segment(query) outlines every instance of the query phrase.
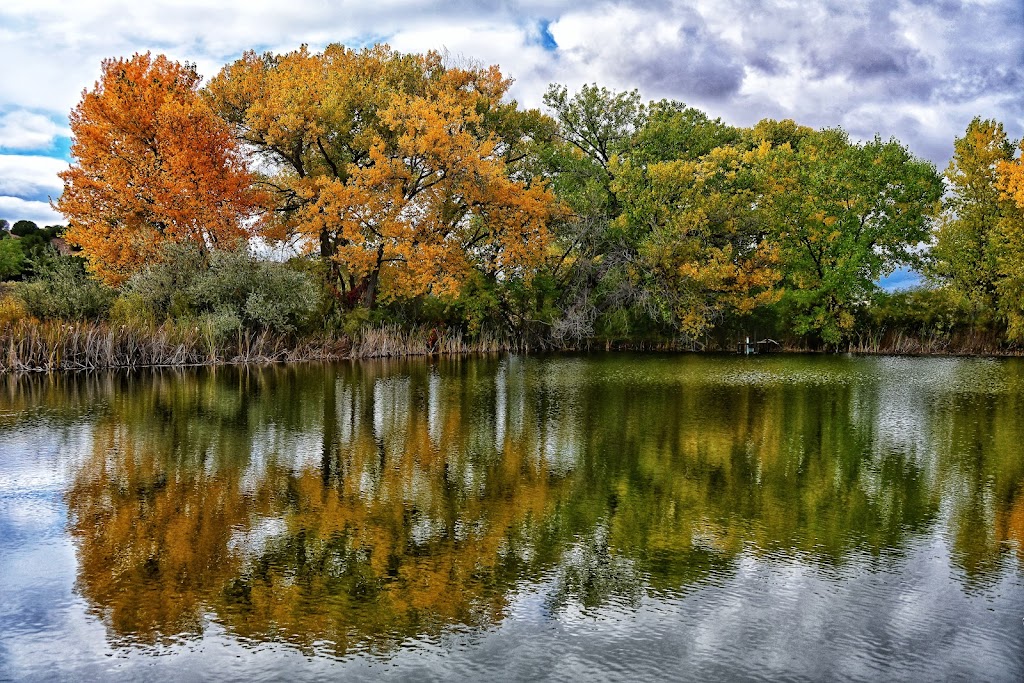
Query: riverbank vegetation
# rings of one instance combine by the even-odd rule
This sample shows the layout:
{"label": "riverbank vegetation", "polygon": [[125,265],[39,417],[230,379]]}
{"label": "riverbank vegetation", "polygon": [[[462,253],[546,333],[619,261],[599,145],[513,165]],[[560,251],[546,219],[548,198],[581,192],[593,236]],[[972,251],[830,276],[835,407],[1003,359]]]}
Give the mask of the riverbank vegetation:
{"label": "riverbank vegetation", "polygon": [[[976,118],[957,141],[945,177],[894,139],[853,140],[839,128],[815,130],[791,121],[764,120],[749,128],[733,126],[677,101],[643,101],[638,93],[551,85],[544,97],[544,111],[523,108],[507,96],[511,81],[498,70],[436,54],[402,54],[380,45],[356,51],[332,44],[322,52],[247,53],[204,84],[192,66],[149,54],[104,61],[101,77],[70,115],[73,161],[55,204],[68,226],[0,225],[0,369],[121,366],[518,349],[619,348],[730,349],[743,337],[776,339],[788,348],[923,353],[1013,353],[1024,343],[1024,170],[1017,146],[998,122]],[[921,273],[923,283],[911,290],[887,293],[878,282],[899,269]]]}

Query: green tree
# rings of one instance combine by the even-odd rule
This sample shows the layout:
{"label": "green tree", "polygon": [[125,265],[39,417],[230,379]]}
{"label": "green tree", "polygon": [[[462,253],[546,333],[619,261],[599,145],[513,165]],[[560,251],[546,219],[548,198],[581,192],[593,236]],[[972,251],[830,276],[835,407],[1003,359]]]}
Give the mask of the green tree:
{"label": "green tree", "polygon": [[641,165],[627,161],[616,166],[614,188],[624,209],[616,223],[636,244],[637,257],[629,271],[639,288],[644,289],[653,317],[692,338],[703,333],[728,313],[746,314],[779,298],[775,286],[780,277],[776,268],[777,250],[766,238],[760,168],[770,154],[767,146],[748,152],[734,146],[716,147],[695,160],[680,159]]}
{"label": "green tree", "polygon": [[934,278],[948,286],[966,302],[978,326],[997,324],[1005,327],[1008,338],[1013,341],[1024,341],[1024,246],[1024,208],[1016,205],[1006,190],[1010,189],[999,169],[1013,169],[1014,142],[1008,138],[1000,122],[975,118],[954,144],[954,155],[945,174],[950,188],[931,254],[929,272]]}
{"label": "green tree", "polygon": [[997,257],[993,242],[999,224],[1007,208],[997,185],[996,165],[1013,157],[1013,143],[1008,139],[1001,123],[975,118],[968,126],[963,136],[955,140],[953,157],[945,173],[950,190],[944,203],[942,217],[935,235],[935,244],[930,254],[929,273],[965,297],[976,311],[980,322],[990,321],[996,307]]}
{"label": "green tree", "polygon": [[617,92],[595,85],[586,85],[572,96],[564,86],[552,84],[543,98],[558,124],[557,137],[545,155],[555,193],[566,209],[566,214],[554,226],[559,253],[552,266],[552,276],[560,293],[559,314],[554,322],[553,333],[556,339],[574,341],[593,336],[597,326],[606,328],[610,320],[630,321],[630,311],[642,296],[632,285],[626,269],[636,252],[614,228],[613,221],[622,211],[612,187],[612,159],[627,155],[636,131],[643,125],[645,110],[637,91]]}
{"label": "green tree", "polygon": [[8,239],[0,240],[0,280],[5,280],[13,278],[21,274],[25,260],[25,256],[21,248],[20,240]]}
{"label": "green tree", "polygon": [[39,227],[35,222],[27,220],[20,220],[15,222],[11,228],[11,233],[19,237],[24,237],[28,235],[33,234],[39,231]]}
{"label": "green tree", "polygon": [[806,136],[795,151],[788,143],[774,150],[774,163],[766,166],[767,184],[775,186],[765,194],[785,278],[786,294],[783,304],[798,334],[813,336],[828,345],[838,345],[852,333],[857,310],[878,290],[877,280],[900,266],[918,263],[917,248],[929,238],[930,224],[944,187],[932,164],[916,158],[896,140],[884,142],[878,137],[864,144],[851,143],[845,131],[828,129]]}

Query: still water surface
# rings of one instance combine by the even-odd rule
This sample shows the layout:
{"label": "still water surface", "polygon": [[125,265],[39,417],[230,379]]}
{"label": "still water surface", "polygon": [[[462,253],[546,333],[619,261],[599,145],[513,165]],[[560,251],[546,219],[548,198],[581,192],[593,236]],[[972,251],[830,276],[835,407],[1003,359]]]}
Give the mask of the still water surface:
{"label": "still water surface", "polygon": [[804,357],[744,357],[616,355],[433,360],[0,379],[0,680],[338,679],[651,680],[1024,680],[1024,362],[1013,360]]}

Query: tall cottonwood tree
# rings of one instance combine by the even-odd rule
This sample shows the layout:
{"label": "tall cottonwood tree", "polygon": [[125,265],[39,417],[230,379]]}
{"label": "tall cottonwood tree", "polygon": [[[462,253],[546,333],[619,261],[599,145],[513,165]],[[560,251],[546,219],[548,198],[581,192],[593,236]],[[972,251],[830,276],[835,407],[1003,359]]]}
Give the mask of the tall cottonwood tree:
{"label": "tall cottonwood tree", "polygon": [[766,145],[752,151],[730,146],[715,147],[696,159],[679,159],[648,164],[622,163],[615,169],[614,187],[624,210],[616,222],[623,232],[633,236],[637,256],[629,270],[637,286],[646,291],[655,316],[670,327],[693,338],[705,332],[727,314],[745,314],[779,299],[781,292],[775,287],[780,279],[777,247],[765,237],[768,231],[764,214],[764,186],[760,169],[770,152]]}
{"label": "tall cottonwood tree", "polygon": [[249,236],[261,199],[252,188],[252,177],[228,127],[197,94],[200,78],[193,66],[146,53],[128,59],[104,60],[100,79],[83,97],[70,116],[73,164],[60,175],[64,182],[63,193],[53,206],[68,218],[67,241],[80,246],[92,272],[108,284],[117,286],[150,261],[159,258],[163,242],[191,241],[207,247]]}
{"label": "tall cottonwood tree", "polygon": [[502,101],[510,83],[497,68],[448,66],[440,54],[404,55],[381,45],[359,51],[332,44],[319,54],[304,48],[282,55],[248,53],[220,73],[206,88],[210,102],[232,126],[238,138],[269,164],[265,182],[276,197],[277,236],[299,236],[331,266],[332,285],[371,308],[382,290],[389,297],[455,293],[474,269],[497,279],[526,274],[544,258],[548,243],[547,220],[554,199],[541,182],[524,172],[518,139],[503,139],[496,130],[516,130],[521,137],[530,117],[516,118],[516,104]]}
{"label": "tall cottonwood tree", "polygon": [[927,240],[942,190],[941,181],[932,165],[916,158],[896,140],[851,143],[844,130],[828,129],[803,136],[795,150],[787,141],[774,150],[774,162],[765,166],[766,179],[775,187],[764,195],[773,230],[772,238],[778,245],[786,295],[783,302],[797,334],[811,335],[828,344],[838,344],[853,333],[856,310],[878,290],[877,280],[901,265],[914,263],[919,258],[914,248]]}
{"label": "tall cottonwood tree", "polygon": [[942,219],[936,231],[936,242],[931,253],[930,273],[963,297],[973,311],[976,321],[983,324],[989,322],[997,307],[999,273],[997,236],[1001,221],[1012,204],[1002,198],[998,185],[997,166],[1012,159],[1013,147],[1000,122],[975,118],[968,126],[963,136],[955,140],[953,157],[945,173],[950,190],[944,203]]}

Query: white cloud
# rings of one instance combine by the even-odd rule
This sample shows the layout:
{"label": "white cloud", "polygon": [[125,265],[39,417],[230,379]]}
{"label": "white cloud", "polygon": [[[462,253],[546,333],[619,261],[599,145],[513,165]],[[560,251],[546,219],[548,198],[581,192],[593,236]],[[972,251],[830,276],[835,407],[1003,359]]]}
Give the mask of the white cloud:
{"label": "white cloud", "polygon": [[[620,89],[639,88],[645,97],[674,97],[741,125],[766,117],[791,117],[813,126],[846,125],[855,136],[894,135],[943,166],[964,112],[1002,119],[1015,137],[1024,126],[1024,6],[1014,0],[970,4],[913,0],[851,0],[841,3],[795,3],[790,0],[624,0],[594,3],[547,0],[489,3],[466,0],[395,0],[323,2],[296,0],[286,4],[264,0],[230,0],[212,5],[198,0],[138,2],[115,0],[71,3],[55,0],[8,0],[0,6],[0,42],[5,48],[5,68],[0,71],[0,111],[25,110],[60,121],[99,76],[101,59],[149,50],[196,63],[202,75],[211,76],[246,49],[286,51],[305,43],[318,50],[330,41],[356,45],[382,39],[403,50],[442,48],[500,67],[516,81],[512,94],[526,105],[537,106],[548,82],[562,82],[574,88],[588,81]],[[923,130],[915,125],[923,109],[939,110],[950,127]],[[549,52],[539,45],[538,24],[546,21],[559,49]],[[26,146],[34,129],[23,126],[7,136]],[[37,135],[53,134],[45,126]]]}
{"label": "white cloud", "polygon": [[42,195],[59,196],[63,185],[57,174],[69,167],[67,162],[53,157],[9,155],[0,154],[0,194],[32,198]]}
{"label": "white cloud", "polygon": [[18,220],[30,220],[41,226],[66,223],[63,216],[51,209],[48,203],[37,201],[28,201],[14,197],[0,196],[0,215],[12,224]]}
{"label": "white cloud", "polygon": [[47,116],[23,110],[17,110],[0,115],[0,147],[12,150],[35,150],[48,148],[57,136],[70,136],[70,130],[65,126],[59,125]]}

